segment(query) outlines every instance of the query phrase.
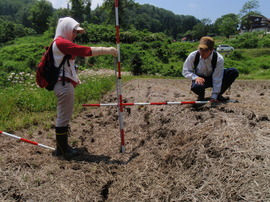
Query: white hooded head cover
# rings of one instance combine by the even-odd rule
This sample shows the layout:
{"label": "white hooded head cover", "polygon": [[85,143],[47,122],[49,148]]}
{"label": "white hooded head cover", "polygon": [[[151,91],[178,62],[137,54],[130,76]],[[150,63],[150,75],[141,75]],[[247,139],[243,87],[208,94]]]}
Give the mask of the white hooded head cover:
{"label": "white hooded head cover", "polygon": [[58,21],[58,22],[55,34],[55,39],[60,36],[67,40],[72,41],[73,29],[74,31],[74,29],[79,31],[84,32],[84,28],[83,30],[80,26],[79,28],[79,23],[77,21],[70,17],[66,17],[64,18],[60,18]]}

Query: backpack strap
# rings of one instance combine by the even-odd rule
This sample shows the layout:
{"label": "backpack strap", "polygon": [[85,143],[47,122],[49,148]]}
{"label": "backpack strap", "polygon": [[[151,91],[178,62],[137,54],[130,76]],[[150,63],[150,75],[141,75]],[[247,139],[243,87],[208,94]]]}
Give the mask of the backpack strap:
{"label": "backpack strap", "polygon": [[[214,49],[213,52],[213,56],[211,62],[213,70],[213,73],[216,67],[217,61],[217,53]],[[196,74],[196,69],[198,65],[200,58],[199,50],[198,52],[197,50],[194,62],[194,66],[193,67],[195,71]]]}
{"label": "backpack strap", "polygon": [[65,70],[63,65],[64,65],[65,62],[68,61],[68,65],[70,66],[68,59],[70,58],[70,55],[65,55],[61,63],[58,68],[61,68],[63,66],[63,76],[61,77],[63,77],[62,81],[62,85],[65,86]]}
{"label": "backpack strap", "polygon": [[196,69],[198,65],[200,58],[199,50],[198,52],[197,50],[194,62],[194,66],[193,67],[195,71],[196,74]]}
{"label": "backpack strap", "polygon": [[[63,74],[62,78],[63,76],[62,85],[65,86],[65,75],[64,64],[67,60],[68,62],[69,67],[70,65],[68,59],[72,58],[71,57],[70,55],[65,55],[63,59],[58,68],[59,69],[61,69],[62,65],[63,67]],[[53,44],[56,40],[57,39],[53,40],[49,48],[52,50],[50,52],[52,57],[50,58],[54,58],[53,55],[53,49],[52,51]]]}
{"label": "backpack strap", "polygon": [[217,53],[214,49],[213,54],[212,61],[211,62],[213,70],[213,73],[216,67],[217,61]]}

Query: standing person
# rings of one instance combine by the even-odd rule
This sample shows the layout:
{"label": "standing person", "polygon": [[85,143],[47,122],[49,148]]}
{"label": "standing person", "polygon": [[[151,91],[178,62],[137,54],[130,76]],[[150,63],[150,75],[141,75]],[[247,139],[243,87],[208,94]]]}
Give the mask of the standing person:
{"label": "standing person", "polygon": [[[192,80],[191,89],[194,93],[198,95],[198,101],[202,101],[205,100],[205,89],[211,87],[212,89],[211,102],[225,101],[230,99],[227,97],[223,97],[222,94],[228,89],[238,76],[238,71],[234,68],[230,68],[224,69],[224,61],[223,57],[219,53],[214,50],[214,46],[215,44],[213,38],[209,37],[202,37],[199,43],[198,50],[191,52],[185,61],[183,67],[182,73],[184,77]],[[194,64],[196,60],[196,54],[197,56],[197,64]]]}
{"label": "standing person", "polygon": [[117,56],[117,50],[112,47],[92,47],[82,46],[74,43],[73,41],[78,34],[86,32],[80,27],[78,22],[73,19],[69,17],[64,18],[60,18],[57,25],[54,41],[52,49],[54,57],[54,62],[56,67],[58,67],[62,61],[65,55],[69,55],[69,59],[65,62],[61,69],[58,81],[53,89],[54,93],[57,98],[57,111],[56,126],[55,130],[56,134],[56,150],[54,154],[55,156],[59,156],[72,157],[79,155],[78,150],[73,148],[69,146],[68,141],[69,126],[69,122],[72,116],[73,111],[74,99],[74,89],[80,82],[77,76],[75,66],[75,57],[78,56],[86,57],[87,56],[93,56],[109,54],[115,57]]}

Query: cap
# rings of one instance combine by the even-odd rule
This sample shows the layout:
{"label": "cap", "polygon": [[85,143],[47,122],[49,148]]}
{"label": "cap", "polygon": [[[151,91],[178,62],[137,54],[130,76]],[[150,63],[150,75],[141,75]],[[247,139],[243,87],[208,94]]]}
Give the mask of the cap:
{"label": "cap", "polygon": [[206,49],[213,50],[214,48],[215,43],[213,38],[209,37],[202,37],[200,40],[199,44],[198,49]]}
{"label": "cap", "polygon": [[79,26],[77,26],[73,29],[76,30],[80,33],[85,33],[85,30],[78,25]]}

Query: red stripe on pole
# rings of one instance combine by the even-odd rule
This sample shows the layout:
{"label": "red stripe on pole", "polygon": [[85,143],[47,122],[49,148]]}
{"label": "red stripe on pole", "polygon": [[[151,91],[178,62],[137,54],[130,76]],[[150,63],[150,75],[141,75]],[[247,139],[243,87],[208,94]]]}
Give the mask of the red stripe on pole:
{"label": "red stripe on pole", "polygon": [[1,134],[17,139],[21,141],[25,141],[24,142],[32,144],[38,146],[46,148],[53,150],[55,150],[54,148],[41,144],[38,143],[27,139],[25,139],[15,135],[1,131],[0,130],[0,134]]}
{"label": "red stripe on pole", "polygon": [[38,143],[27,139],[21,138],[20,139],[20,140],[31,144],[38,145]]}
{"label": "red stripe on pole", "polygon": [[184,101],[186,102],[181,102],[181,104],[196,104],[196,101]]}
{"label": "red stripe on pole", "polygon": [[123,106],[134,106],[136,104],[132,103],[122,103]]}
{"label": "red stripe on pole", "polygon": [[115,0],[115,7],[118,7],[118,0]]}
{"label": "red stripe on pole", "polygon": [[123,104],[122,95],[119,95],[120,105],[120,112],[123,112]]}
{"label": "red stripe on pole", "polygon": [[124,136],[124,129],[121,129],[121,145],[124,146],[125,145]]}
{"label": "red stripe on pole", "polygon": [[118,63],[118,78],[121,79],[121,64],[119,60]]}
{"label": "red stripe on pole", "polygon": [[101,106],[101,104],[85,104],[81,105],[85,107],[86,106]]}
{"label": "red stripe on pole", "polygon": [[116,26],[116,43],[119,44],[120,42],[120,35],[119,26]]}
{"label": "red stripe on pole", "polygon": [[160,102],[158,103],[150,103],[150,105],[167,105],[167,102]]}

